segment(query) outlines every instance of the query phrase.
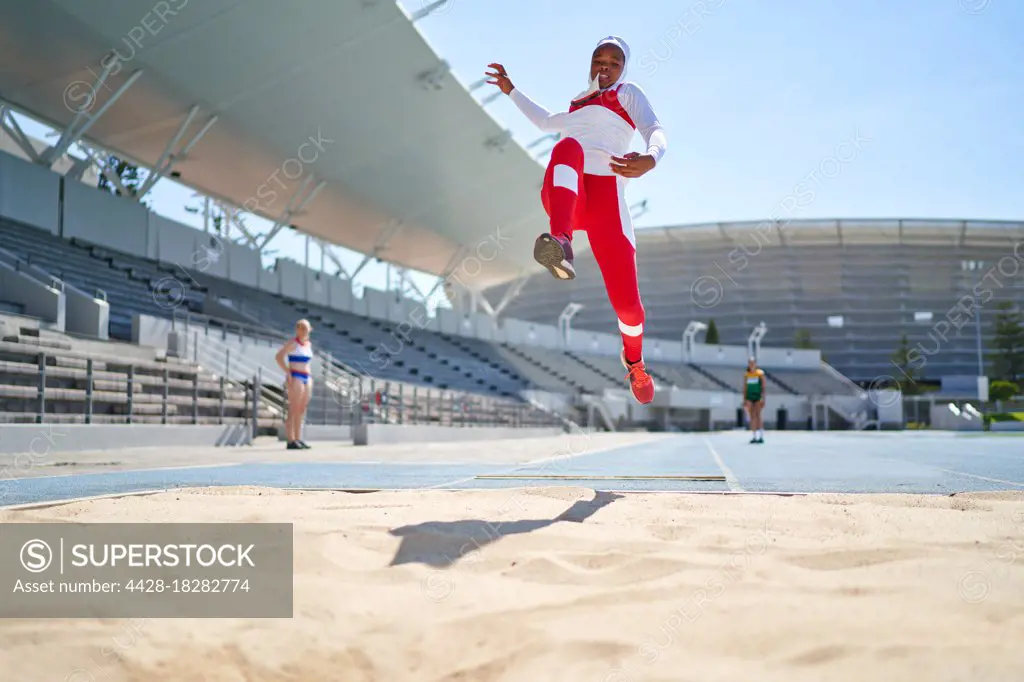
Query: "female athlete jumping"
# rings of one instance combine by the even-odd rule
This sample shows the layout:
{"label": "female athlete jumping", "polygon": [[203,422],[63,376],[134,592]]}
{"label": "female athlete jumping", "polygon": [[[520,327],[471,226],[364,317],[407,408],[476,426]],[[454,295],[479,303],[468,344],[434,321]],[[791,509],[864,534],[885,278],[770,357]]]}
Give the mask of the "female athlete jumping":
{"label": "female athlete jumping", "polygon": [[[655,167],[668,145],[656,115],[640,86],[624,80],[630,49],[623,39],[611,35],[599,41],[591,57],[587,89],[572,98],[567,112],[551,113],[528,98],[511,82],[503,65],[491,63],[488,82],[498,86],[541,131],[561,133],[546,169],[541,198],[550,221],[550,232],[541,234],[535,242],[534,258],[560,280],[574,279],[572,239],[575,230],[586,231],[622,335],[623,347],[620,359],[627,370],[633,396],[641,403],[650,403],[656,390],[643,360],[642,339],[645,314],[638,289],[634,231],[625,196],[627,180],[640,177]],[[647,145],[647,154],[626,153],[637,130]]]}
{"label": "female athlete jumping", "polygon": [[[287,394],[287,406],[286,427],[287,449],[308,449],[311,447],[301,440],[303,420],[312,395],[313,379],[309,370],[310,363],[313,358],[313,352],[309,337],[312,330],[311,324],[303,318],[296,323],[295,336],[283,345],[276,356],[277,363],[285,373],[285,383]],[[287,358],[288,365],[283,361]]]}

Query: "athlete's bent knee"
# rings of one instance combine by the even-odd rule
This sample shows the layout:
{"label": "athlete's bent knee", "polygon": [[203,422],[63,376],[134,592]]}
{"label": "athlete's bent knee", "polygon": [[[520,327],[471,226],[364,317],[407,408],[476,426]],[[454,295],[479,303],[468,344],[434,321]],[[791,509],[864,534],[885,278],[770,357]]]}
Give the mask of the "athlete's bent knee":
{"label": "athlete's bent knee", "polygon": [[584,160],[584,151],[579,141],[570,137],[562,139],[554,145],[551,152],[550,159],[550,164],[564,164],[572,166],[576,168],[582,169]]}

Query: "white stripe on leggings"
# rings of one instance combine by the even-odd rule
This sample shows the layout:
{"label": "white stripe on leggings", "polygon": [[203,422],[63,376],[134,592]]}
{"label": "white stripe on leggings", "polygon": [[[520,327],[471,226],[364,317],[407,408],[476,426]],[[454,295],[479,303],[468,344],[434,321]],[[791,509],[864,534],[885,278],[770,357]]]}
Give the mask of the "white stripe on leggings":
{"label": "white stripe on leggings", "polygon": [[620,176],[616,178],[617,184],[618,205],[620,222],[623,233],[634,249],[636,248],[636,243],[633,224],[626,197],[625,192],[628,179]]}
{"label": "white stripe on leggings", "polygon": [[553,186],[558,187],[563,187],[569,189],[575,193],[578,193],[579,177],[578,172],[570,166],[563,164],[557,164],[553,170]]}
{"label": "white stripe on leggings", "polygon": [[628,336],[640,336],[643,332],[643,323],[633,326],[627,325],[620,319],[618,323],[619,328],[622,333]]}

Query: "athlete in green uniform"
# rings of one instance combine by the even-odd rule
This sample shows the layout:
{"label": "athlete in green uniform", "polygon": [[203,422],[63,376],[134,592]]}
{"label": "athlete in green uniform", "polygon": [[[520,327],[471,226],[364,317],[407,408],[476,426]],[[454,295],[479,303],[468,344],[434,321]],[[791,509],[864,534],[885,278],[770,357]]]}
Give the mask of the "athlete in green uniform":
{"label": "athlete in green uniform", "polygon": [[763,443],[764,436],[762,415],[765,399],[765,376],[763,371],[757,367],[755,358],[751,357],[748,362],[748,366],[744,376],[744,385],[743,389],[744,405],[749,417],[749,422],[752,433],[751,443]]}

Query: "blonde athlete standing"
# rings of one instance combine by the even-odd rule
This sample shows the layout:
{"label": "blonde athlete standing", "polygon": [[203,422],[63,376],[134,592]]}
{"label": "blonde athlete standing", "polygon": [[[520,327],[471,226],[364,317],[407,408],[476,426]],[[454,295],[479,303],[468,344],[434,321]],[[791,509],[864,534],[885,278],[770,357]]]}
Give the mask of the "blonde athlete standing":
{"label": "blonde athlete standing", "polygon": [[[285,381],[288,403],[286,426],[287,449],[311,449],[301,438],[303,420],[312,395],[313,381],[309,368],[313,357],[312,346],[309,339],[312,327],[308,320],[303,319],[296,322],[295,337],[284,344],[276,355],[277,363],[285,373]],[[284,362],[286,357],[288,364]]]}

